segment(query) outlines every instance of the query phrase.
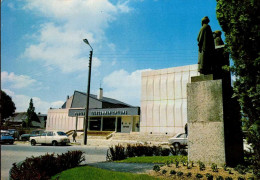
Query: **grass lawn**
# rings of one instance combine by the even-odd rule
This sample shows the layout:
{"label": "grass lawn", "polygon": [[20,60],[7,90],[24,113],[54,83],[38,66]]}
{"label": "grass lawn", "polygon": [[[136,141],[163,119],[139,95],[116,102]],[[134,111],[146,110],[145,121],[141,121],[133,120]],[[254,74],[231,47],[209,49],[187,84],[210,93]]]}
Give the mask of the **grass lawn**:
{"label": "grass lawn", "polygon": [[187,156],[144,156],[140,157],[133,157],[125,159],[126,160],[116,161],[116,162],[133,163],[167,163],[167,161],[170,162],[175,162],[175,160],[181,161],[183,160],[187,161]]}
{"label": "grass lawn", "polygon": [[54,176],[50,179],[54,180],[57,178],[60,180],[86,180],[84,179],[93,180],[112,180],[110,179],[117,180],[131,180],[135,179],[142,180],[154,180],[159,179],[145,174],[136,174],[120,172],[111,171],[97,168],[88,166],[82,166],[80,167],[73,168],[62,172],[61,173]]}

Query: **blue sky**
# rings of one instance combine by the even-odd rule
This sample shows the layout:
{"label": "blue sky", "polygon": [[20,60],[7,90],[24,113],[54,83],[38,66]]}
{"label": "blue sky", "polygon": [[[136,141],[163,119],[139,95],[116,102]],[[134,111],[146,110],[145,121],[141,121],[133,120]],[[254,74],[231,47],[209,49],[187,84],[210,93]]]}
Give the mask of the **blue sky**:
{"label": "blue sky", "polygon": [[91,86],[91,93],[96,94],[101,84],[105,96],[117,99],[133,105],[140,106],[141,86],[141,72],[152,69],[160,69],[197,63],[197,36],[201,26],[201,19],[205,16],[209,16],[212,30],[221,30],[216,17],[216,1],[212,0],[132,0],[126,1],[104,0],[1,0],[1,88],[10,95],[15,103],[18,112],[27,110],[30,98],[33,98],[36,112],[46,113],[50,107],[59,108],[66,99],[67,95],[71,96],[75,90],[86,92],[87,87],[89,48],[81,39],[87,38],[94,50],[93,59]]}

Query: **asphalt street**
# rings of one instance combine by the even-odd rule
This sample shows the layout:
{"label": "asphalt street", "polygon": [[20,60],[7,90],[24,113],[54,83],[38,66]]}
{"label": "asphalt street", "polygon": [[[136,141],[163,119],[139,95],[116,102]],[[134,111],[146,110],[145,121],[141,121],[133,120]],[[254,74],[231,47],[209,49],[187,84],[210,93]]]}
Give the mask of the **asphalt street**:
{"label": "asphalt street", "polygon": [[106,154],[108,147],[104,147],[84,146],[43,146],[39,145],[35,146],[31,146],[30,144],[22,144],[16,143],[13,145],[1,145],[1,180],[5,180],[8,179],[9,175],[9,171],[12,166],[13,163],[17,163],[25,159],[27,158],[25,157],[38,156],[43,155],[47,153],[51,154],[52,153],[59,154],[74,150],[80,150],[84,152],[85,152],[85,157],[86,161],[83,163],[86,164],[100,162],[102,162],[106,160]]}

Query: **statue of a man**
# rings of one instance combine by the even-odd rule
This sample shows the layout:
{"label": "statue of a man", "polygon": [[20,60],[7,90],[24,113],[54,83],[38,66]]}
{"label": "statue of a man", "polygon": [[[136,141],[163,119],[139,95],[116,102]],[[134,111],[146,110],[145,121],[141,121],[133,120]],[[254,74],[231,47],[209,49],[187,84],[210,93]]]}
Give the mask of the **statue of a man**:
{"label": "statue of a man", "polygon": [[212,72],[212,64],[214,56],[215,45],[214,44],[213,34],[211,28],[208,24],[210,21],[208,17],[207,16],[202,19],[202,26],[201,28],[197,39],[199,48],[199,52],[198,63],[199,67],[198,71],[202,74],[211,74]]}
{"label": "statue of a man", "polygon": [[221,37],[222,32],[220,30],[216,30],[213,34],[214,42],[215,42],[215,46],[219,46],[224,45],[224,43]]}

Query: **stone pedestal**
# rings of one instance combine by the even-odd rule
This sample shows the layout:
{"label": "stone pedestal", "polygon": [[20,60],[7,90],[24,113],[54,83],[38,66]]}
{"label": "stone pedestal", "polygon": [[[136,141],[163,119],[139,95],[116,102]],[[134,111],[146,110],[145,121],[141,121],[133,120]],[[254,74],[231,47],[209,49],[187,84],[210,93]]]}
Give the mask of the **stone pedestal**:
{"label": "stone pedestal", "polygon": [[222,80],[210,80],[206,81],[201,81],[188,84],[187,88],[188,100],[188,157],[189,161],[195,161],[193,162],[201,161],[206,164],[210,164],[215,163],[221,165],[225,164],[225,153],[224,130],[223,108],[222,87]]}
{"label": "stone pedestal", "polygon": [[192,82],[187,85],[187,96],[188,118],[188,160],[196,162],[201,161],[208,165],[215,163],[220,166],[226,165],[235,165],[242,162],[243,157],[243,145],[242,136],[238,112],[234,110],[235,104],[231,97],[230,88],[223,85],[222,80],[207,80],[210,79],[205,77],[199,78],[197,77],[192,80]]}

